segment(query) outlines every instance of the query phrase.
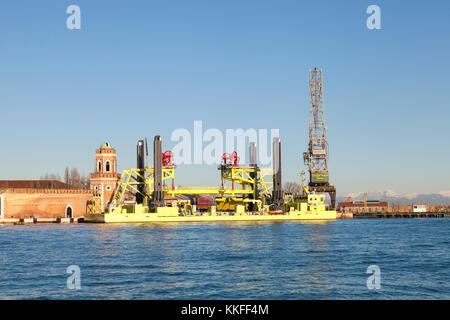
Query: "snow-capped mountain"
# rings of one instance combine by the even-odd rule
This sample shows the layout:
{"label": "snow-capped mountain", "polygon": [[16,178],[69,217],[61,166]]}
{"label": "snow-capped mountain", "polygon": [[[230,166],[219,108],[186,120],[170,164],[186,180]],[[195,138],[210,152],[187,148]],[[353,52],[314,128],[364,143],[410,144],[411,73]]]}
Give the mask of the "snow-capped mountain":
{"label": "snow-capped mountain", "polygon": [[[411,194],[401,194],[391,190],[387,190],[385,191],[381,191],[367,192],[367,200],[377,200],[388,201],[392,205],[407,205],[416,204],[439,205],[450,205],[450,191],[441,191],[437,193],[429,194],[409,193]],[[348,196],[351,196],[353,200],[364,200],[364,192],[349,193]],[[347,197],[337,197],[337,201],[346,201]]]}

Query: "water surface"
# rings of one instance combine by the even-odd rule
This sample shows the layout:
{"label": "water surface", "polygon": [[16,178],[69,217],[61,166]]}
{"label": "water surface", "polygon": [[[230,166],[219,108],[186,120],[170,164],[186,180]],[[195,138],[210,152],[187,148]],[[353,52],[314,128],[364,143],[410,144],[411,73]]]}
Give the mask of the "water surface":
{"label": "water surface", "polygon": [[[378,219],[373,220],[340,220],[329,222],[260,222],[157,224],[97,224],[0,225],[0,299],[450,299],[450,219]],[[366,272],[368,265],[378,265],[381,270],[381,290],[368,290],[366,283],[369,276]],[[67,289],[67,268],[71,265],[79,265],[81,272],[81,290]]]}

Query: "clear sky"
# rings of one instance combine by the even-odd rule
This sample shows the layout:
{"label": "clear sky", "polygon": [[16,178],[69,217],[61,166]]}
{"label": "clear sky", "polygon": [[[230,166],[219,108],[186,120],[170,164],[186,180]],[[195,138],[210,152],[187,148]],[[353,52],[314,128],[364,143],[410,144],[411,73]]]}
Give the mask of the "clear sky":
{"label": "clear sky", "polygon": [[[178,127],[193,131],[193,120],[202,120],[204,128],[244,128],[279,128],[283,145],[283,181],[299,180],[299,171],[304,169],[302,156],[307,144],[308,100],[308,69],[315,67],[324,68],[325,107],[330,147],[330,177],[341,195],[351,192],[391,189],[401,193],[431,193],[450,189],[450,1],[293,1],[239,0],[130,1],[70,0],[39,1],[5,0],[0,3],[0,179],[32,179],[46,173],[63,173],[66,166],[76,167],[82,172],[89,173],[93,170],[95,149],[108,140],[118,151],[119,170],[134,167],[136,143],[139,138],[162,135],[165,150],[174,147],[169,135]],[[219,173],[215,165],[186,165],[177,169],[177,185],[218,185]],[[376,3],[381,9],[381,30],[368,30],[366,7]],[[81,30],[68,30],[66,8],[73,3],[81,8]]]}

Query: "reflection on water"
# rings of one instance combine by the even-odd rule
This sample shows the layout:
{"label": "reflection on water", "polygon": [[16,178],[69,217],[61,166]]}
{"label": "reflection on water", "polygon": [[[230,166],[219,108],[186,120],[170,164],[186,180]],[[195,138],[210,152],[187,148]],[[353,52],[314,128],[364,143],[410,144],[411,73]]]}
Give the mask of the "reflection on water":
{"label": "reflection on water", "polygon": [[323,291],[328,291],[334,289],[331,281],[332,277],[335,273],[332,261],[329,261],[330,239],[328,235],[330,231],[330,229],[324,221],[317,223],[308,223],[305,229],[305,233],[304,240],[309,252],[309,259],[304,276],[304,286],[312,293],[319,293]]}
{"label": "reflection on water", "polygon": [[[66,225],[1,226],[0,231],[0,298],[117,299],[333,299],[347,298],[366,299],[389,298],[449,298],[450,284],[448,231],[450,226],[447,219],[432,219],[421,221],[405,219],[401,222],[388,220],[355,220],[284,222],[226,222],[92,225],[88,224]],[[378,292],[369,291],[366,286],[366,269],[369,264],[378,264],[383,271],[382,290]],[[82,290],[72,291],[66,288],[66,267],[73,264],[81,266]],[[412,239],[422,239],[420,245]],[[425,259],[427,267],[422,267]]]}

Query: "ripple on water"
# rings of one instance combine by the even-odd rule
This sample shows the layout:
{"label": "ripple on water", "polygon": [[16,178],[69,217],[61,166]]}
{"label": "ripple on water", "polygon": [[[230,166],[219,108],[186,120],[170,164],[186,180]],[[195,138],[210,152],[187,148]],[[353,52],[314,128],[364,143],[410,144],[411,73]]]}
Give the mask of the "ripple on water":
{"label": "ripple on water", "polygon": [[[381,220],[341,220],[321,224],[293,222],[279,223],[242,223],[236,224],[216,223],[149,225],[96,225],[80,224],[64,226],[57,225],[5,226],[0,227],[0,298],[7,299],[308,299],[450,299],[449,240],[450,223],[448,219],[415,219]],[[372,291],[367,289],[367,267],[373,264],[380,266],[382,290]],[[70,265],[78,265],[81,270],[81,290],[69,290],[66,285],[67,277],[66,269]]]}

